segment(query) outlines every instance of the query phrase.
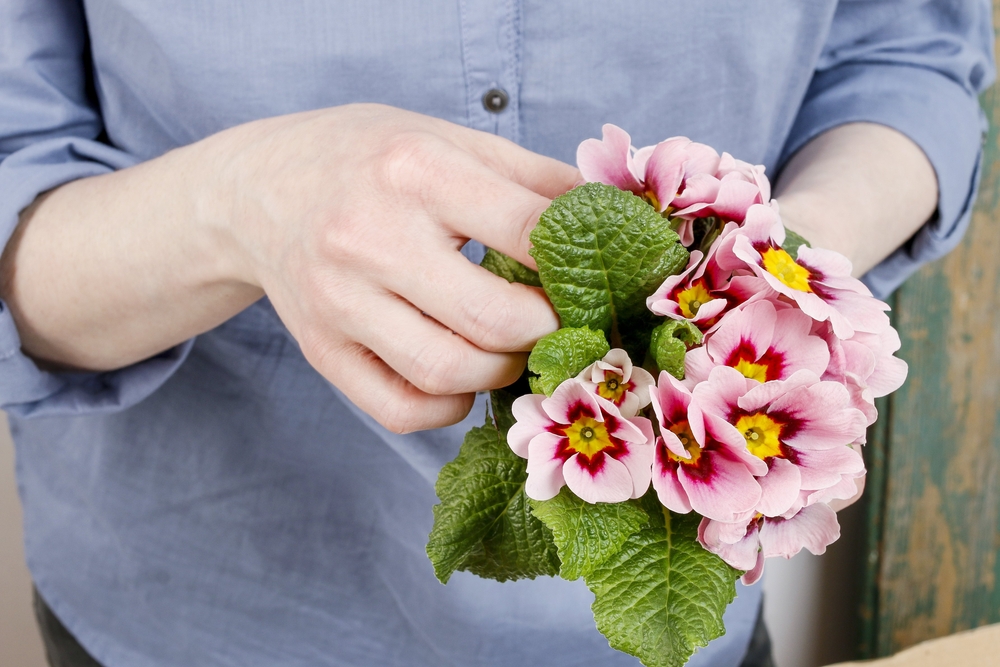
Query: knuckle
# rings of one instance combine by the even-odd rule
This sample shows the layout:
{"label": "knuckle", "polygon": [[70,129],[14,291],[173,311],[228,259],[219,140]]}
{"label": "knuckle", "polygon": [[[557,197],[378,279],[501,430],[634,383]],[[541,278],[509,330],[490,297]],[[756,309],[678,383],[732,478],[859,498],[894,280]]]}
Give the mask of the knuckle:
{"label": "knuckle", "polygon": [[352,210],[348,210],[341,213],[336,220],[332,220],[322,225],[318,242],[320,256],[328,260],[339,262],[362,261],[367,262],[378,254],[372,250],[375,245],[372,238],[371,229],[372,220],[368,216]]}
{"label": "knuckle", "polygon": [[432,341],[423,347],[414,357],[411,371],[412,375],[410,379],[412,383],[426,393],[434,395],[445,395],[454,393],[457,388],[458,374],[465,362],[465,355],[461,349],[453,345],[447,345],[440,341]]}
{"label": "knuckle", "polygon": [[502,293],[491,293],[469,303],[466,319],[469,336],[478,347],[490,351],[507,351],[516,341],[517,322],[520,310],[517,305],[509,295]]}
{"label": "knuckle", "polygon": [[376,414],[372,415],[382,426],[393,433],[404,434],[430,427],[425,421],[424,413],[417,401],[405,391],[392,392],[394,393],[378,407]]}
{"label": "knuckle", "polygon": [[306,326],[299,335],[298,340],[303,355],[307,361],[323,375],[328,378],[332,378],[343,354],[343,346],[332,339],[328,332],[319,327],[313,326]]}
{"label": "knuckle", "polygon": [[382,149],[377,181],[383,186],[393,192],[404,194],[420,194],[427,182],[433,179],[439,168],[439,158],[433,140],[425,135],[415,132],[395,135],[391,142]]}

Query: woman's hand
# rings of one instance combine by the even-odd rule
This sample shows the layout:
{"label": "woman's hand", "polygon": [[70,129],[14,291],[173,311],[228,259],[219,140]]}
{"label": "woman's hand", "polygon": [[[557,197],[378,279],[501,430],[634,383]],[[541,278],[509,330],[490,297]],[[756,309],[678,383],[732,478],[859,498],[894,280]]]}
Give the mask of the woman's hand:
{"label": "woman's hand", "polygon": [[4,278],[0,292],[15,316],[25,350],[44,362],[87,369],[113,369],[143,359],[217,325],[266,294],[313,366],[381,424],[400,432],[447,425],[467,415],[476,391],[502,386],[516,379],[535,340],[558,327],[558,320],[540,290],[506,282],[464,259],[459,250],[471,237],[530,265],[528,233],[552,198],[572,187],[580,175],[573,167],[532,153],[505,140],[436,119],[379,105],[352,105],[252,122],[223,132],[130,169],[70,183],[42,197],[22,215],[21,225],[0,263]]}

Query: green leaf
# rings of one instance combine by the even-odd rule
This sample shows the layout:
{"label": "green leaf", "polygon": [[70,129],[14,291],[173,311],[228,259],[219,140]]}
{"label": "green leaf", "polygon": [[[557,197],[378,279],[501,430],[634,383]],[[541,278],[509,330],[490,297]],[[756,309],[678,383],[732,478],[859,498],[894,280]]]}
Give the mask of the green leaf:
{"label": "green leaf", "polygon": [[801,246],[811,247],[808,241],[804,238],[786,227],[785,230],[786,237],[782,247],[793,258],[798,258],[798,251]]}
{"label": "green leaf", "polygon": [[505,438],[510,428],[515,422],[512,412],[512,404],[518,395],[507,388],[492,390],[490,393],[490,402],[494,425],[500,433]]}
{"label": "green leaf", "polygon": [[695,650],[724,633],[723,614],[726,607],[735,597],[735,582],[741,573],[701,547],[696,538],[700,517],[695,514],[679,515],[671,513],[657,503],[658,511],[654,511],[650,502],[650,525],[627,539],[621,550],[584,579],[596,597],[592,608],[598,628],[608,639],[612,647],[637,657],[648,667],[682,667]]}
{"label": "green leaf", "polygon": [[650,320],[644,301],[670,275],[682,270],[689,257],[668,222],[647,203],[633,194],[599,183],[588,183],[556,198],[542,216],[529,237],[534,246],[530,252],[537,262],[542,285],[565,327],[588,327],[604,331],[614,347],[622,346],[621,335],[633,330],[640,336],[653,327],[642,324]]}
{"label": "green leaf", "polygon": [[468,570],[480,576],[502,581],[558,574],[559,562],[551,532],[531,514],[523,488],[527,477],[526,462],[511,451],[505,439],[490,420],[484,426],[471,429],[467,434],[457,457],[442,468],[435,487],[440,503],[433,508],[435,522],[428,540],[427,552],[439,580],[445,584],[456,570]]}
{"label": "green leaf", "polygon": [[604,357],[610,349],[603,332],[584,328],[563,328],[541,338],[534,346],[527,362],[528,371],[537,375],[529,377],[532,392],[549,395],[566,379],[574,377],[592,363]]}
{"label": "green leaf", "polygon": [[560,577],[571,581],[588,575],[597,567],[620,550],[623,543],[633,534],[650,521],[648,516],[636,501],[592,504],[580,499],[565,486],[556,497],[546,501],[530,500],[532,511],[552,532],[561,562]]}
{"label": "green leaf", "polygon": [[702,343],[703,336],[700,330],[694,325],[687,321],[669,319],[654,329],[651,336],[649,351],[659,369],[666,371],[679,380],[684,380],[684,361],[687,350]]}
{"label": "green leaf", "polygon": [[537,287],[542,286],[538,273],[506,255],[488,247],[481,263],[482,267],[512,283],[520,283]]}

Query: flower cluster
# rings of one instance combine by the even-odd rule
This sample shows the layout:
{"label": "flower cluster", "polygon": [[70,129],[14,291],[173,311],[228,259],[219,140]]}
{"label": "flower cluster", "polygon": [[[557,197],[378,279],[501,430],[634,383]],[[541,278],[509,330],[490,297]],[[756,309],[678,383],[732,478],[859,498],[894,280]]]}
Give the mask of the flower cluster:
{"label": "flower cluster", "polygon": [[837,253],[804,245],[791,248],[763,169],[681,137],[636,150],[624,130],[606,124],[602,140],[587,140],[579,147],[578,164],[585,179],[615,186],[644,198],[674,226],[691,256],[685,271],[666,280],[647,300],[647,308],[660,317],[688,322],[703,333],[702,344],[687,350],[682,379],[661,371],[656,378],[617,348],[546,395],[526,395],[515,400],[508,442],[514,452],[528,461],[527,495],[541,501],[555,496],[564,485],[586,502],[619,502],[642,496],[652,487],[661,504],[673,512],[702,515],[699,538],[704,547],[744,573],[746,584],[759,580],[765,557],[790,557],[805,547],[817,555],[840,536],[831,501],[853,498],[865,470],[859,447],[876,416],[874,399],[898,388],[906,377],[906,363],[892,355],[901,346],[885,312],[888,308],[851,275],[851,262]]}

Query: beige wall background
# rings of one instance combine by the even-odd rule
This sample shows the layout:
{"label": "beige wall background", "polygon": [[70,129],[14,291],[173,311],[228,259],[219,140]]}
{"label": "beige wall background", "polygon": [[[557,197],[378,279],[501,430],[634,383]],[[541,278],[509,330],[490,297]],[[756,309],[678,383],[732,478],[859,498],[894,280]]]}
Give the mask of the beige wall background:
{"label": "beige wall background", "polygon": [[0,411],[0,664],[9,667],[41,667],[45,665],[42,646],[31,612],[31,587],[29,574],[24,562],[21,526],[21,513],[14,478],[14,455],[5,416]]}
{"label": "beige wall background", "polygon": [[[856,574],[855,555],[860,546],[857,536],[862,528],[856,507],[841,512],[843,536],[823,557],[817,557],[805,552],[788,561],[777,559],[768,562],[764,583],[765,613],[774,644],[777,667],[817,667],[848,658],[856,640],[856,598],[851,585]],[[43,651],[31,610],[31,585],[23,554],[21,514],[14,476],[14,454],[5,416],[0,411],[0,667],[45,667]]]}

